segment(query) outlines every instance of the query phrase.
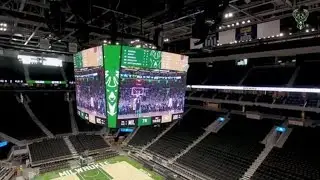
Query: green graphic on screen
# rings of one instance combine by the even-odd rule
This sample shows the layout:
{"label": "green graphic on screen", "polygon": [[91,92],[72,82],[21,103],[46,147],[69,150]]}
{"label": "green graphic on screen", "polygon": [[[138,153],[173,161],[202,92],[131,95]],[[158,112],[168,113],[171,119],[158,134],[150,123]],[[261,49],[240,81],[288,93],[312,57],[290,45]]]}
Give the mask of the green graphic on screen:
{"label": "green graphic on screen", "polygon": [[75,54],[74,54],[73,58],[74,60],[74,64],[75,68],[82,68],[83,66],[82,54],[83,53],[79,52]]}
{"label": "green graphic on screen", "polygon": [[161,51],[145,49],[130,47],[125,46],[122,50],[122,60],[121,65],[127,67],[135,67],[145,69],[143,68],[152,69],[161,69]]}
{"label": "green graphic on screen", "polygon": [[138,126],[147,126],[152,124],[152,120],[151,117],[141,117],[143,118],[138,118]]}
{"label": "green graphic on screen", "polygon": [[117,126],[117,120],[118,104],[119,82],[120,56],[120,51],[121,47],[119,46],[105,46],[107,45],[103,46],[104,58],[105,79],[106,101],[107,102],[108,126],[110,128],[116,128]]}

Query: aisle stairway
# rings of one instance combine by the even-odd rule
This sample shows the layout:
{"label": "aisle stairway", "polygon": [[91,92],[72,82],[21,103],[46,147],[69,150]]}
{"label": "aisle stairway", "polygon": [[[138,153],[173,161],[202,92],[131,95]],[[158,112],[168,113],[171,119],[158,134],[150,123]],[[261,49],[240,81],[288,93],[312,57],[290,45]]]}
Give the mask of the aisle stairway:
{"label": "aisle stairway", "polygon": [[269,145],[268,147],[267,145],[257,158],[248,169],[241,179],[242,180],[248,180],[252,177],[255,172],[266,158],[272,149],[273,147],[273,145]]}
{"label": "aisle stairway", "polygon": [[66,144],[73,156],[77,156],[78,154],[78,153],[73,145],[70,140],[68,136],[64,136],[63,138]]}

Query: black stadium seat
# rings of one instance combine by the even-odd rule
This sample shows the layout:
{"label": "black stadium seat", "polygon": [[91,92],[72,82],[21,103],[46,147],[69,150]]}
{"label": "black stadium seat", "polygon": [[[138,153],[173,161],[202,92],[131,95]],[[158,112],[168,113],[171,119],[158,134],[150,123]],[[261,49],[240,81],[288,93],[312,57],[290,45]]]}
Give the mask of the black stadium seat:
{"label": "black stadium seat", "polygon": [[93,151],[105,149],[110,147],[100,135],[93,135],[79,134],[81,135],[71,136],[70,135],[70,140],[78,153],[81,153],[85,151]]}
{"label": "black stadium seat", "polygon": [[146,126],[140,127],[139,129],[132,139],[130,140],[129,145],[135,146],[136,147],[140,147],[145,145],[149,142],[155,138],[164,130],[168,127],[168,124],[161,124],[160,127]]}
{"label": "black stadium seat", "polygon": [[167,158],[172,158],[183,150],[201,135],[203,134],[205,128],[212,122],[217,118],[217,114],[212,111],[200,110],[196,109],[192,109],[184,118],[163,136],[157,141],[148,148],[148,150],[152,151],[161,155]]}
{"label": "black stadium seat", "polygon": [[51,139],[44,139],[43,141],[39,142],[35,142],[29,145],[29,149],[31,157],[33,163],[50,161],[71,156],[71,153],[68,147],[63,138],[55,138]]}
{"label": "black stadium seat", "polygon": [[214,179],[219,179],[230,180],[239,179],[245,173],[247,169],[257,157],[265,146],[259,143],[270,130],[273,124],[269,121],[264,121],[248,120],[240,116],[235,116],[216,134],[210,134],[188,152],[177,160],[177,162],[185,166],[189,167]]}
{"label": "black stadium seat", "polygon": [[[207,82],[206,80],[205,85],[237,85],[245,75],[247,72],[249,68],[245,66],[236,66],[235,62],[233,61],[224,61],[222,62],[212,63],[212,67],[208,67],[207,69],[208,73]],[[202,72],[202,70],[199,71]]]}
{"label": "black stadium seat", "polygon": [[295,81],[295,84],[293,85],[300,87],[320,87],[320,81],[318,77],[316,75],[315,77],[315,72],[319,72],[320,62],[314,61],[312,62],[306,62],[301,65],[299,73]]}
{"label": "black stadium seat", "polygon": [[250,86],[281,86],[286,85],[289,81],[295,69],[295,67],[270,67],[268,68],[256,68],[250,71],[250,72],[246,78],[243,83],[243,85]]}
{"label": "black stadium seat", "polygon": [[[296,127],[290,135],[288,139],[282,148],[274,148],[269,154],[262,164],[255,173],[251,180],[276,180],[280,179],[295,180],[316,180],[320,179],[320,157],[317,155],[320,149],[317,143],[316,144],[316,139],[320,138],[320,128],[300,128]],[[314,139],[315,141],[311,140]]]}

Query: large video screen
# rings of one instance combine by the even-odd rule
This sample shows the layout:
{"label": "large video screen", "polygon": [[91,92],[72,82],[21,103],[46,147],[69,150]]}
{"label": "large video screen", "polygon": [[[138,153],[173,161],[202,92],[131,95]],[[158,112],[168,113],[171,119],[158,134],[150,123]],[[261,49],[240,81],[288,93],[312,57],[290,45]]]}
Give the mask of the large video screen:
{"label": "large video screen", "polygon": [[186,75],[188,68],[188,57],[183,55],[176,54],[149,49],[112,45],[104,45],[82,51],[74,55],[76,86],[76,96],[78,113],[80,117],[96,124],[104,124],[111,128],[119,128],[135,126],[143,126],[170,122],[181,118],[184,108],[184,100],[186,84]]}
{"label": "large video screen", "polygon": [[84,50],[75,54],[74,57],[74,62],[75,68],[93,67],[102,66],[103,66],[103,55],[102,46],[98,46],[88,49]]}
{"label": "large video screen", "polygon": [[97,124],[105,124],[106,118],[106,106],[104,76],[104,71],[103,67],[92,67],[86,68],[75,69],[76,89],[77,112],[80,117],[92,123]]}
{"label": "large video screen", "polygon": [[172,120],[179,119],[182,115],[184,108],[185,85],[186,81],[186,73],[184,72],[166,70],[152,69],[134,69],[122,68],[120,74],[120,87],[118,113],[118,123],[121,126],[141,126],[154,124],[171,122]]}

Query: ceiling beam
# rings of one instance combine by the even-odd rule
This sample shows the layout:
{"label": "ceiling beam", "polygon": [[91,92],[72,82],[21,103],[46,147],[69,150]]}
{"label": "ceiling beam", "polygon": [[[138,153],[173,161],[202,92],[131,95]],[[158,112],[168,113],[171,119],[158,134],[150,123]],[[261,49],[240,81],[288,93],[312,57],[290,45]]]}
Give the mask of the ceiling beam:
{"label": "ceiling beam", "polygon": [[39,30],[40,26],[37,26],[33,32],[29,37],[25,43],[23,44],[26,45],[29,43],[29,42],[34,36],[38,30]]}
{"label": "ceiling beam", "polygon": [[230,7],[245,14],[250,17],[260,22],[264,21],[259,17],[255,17],[257,16],[252,15],[244,10],[242,10],[237,7],[233,5],[229,4],[229,8]]}
{"label": "ceiling beam", "polygon": [[[87,21],[86,24],[88,25],[95,21],[95,20],[109,12],[110,10],[108,10],[108,9],[104,11],[100,16]],[[64,40],[76,33],[77,30],[75,30],[71,32],[62,38],[61,40]]]}
{"label": "ceiling beam", "polygon": [[123,16],[125,17],[129,17],[134,18],[138,20],[140,20],[140,17],[139,17],[132,15],[124,13],[118,11],[103,7],[95,5],[92,6],[92,7],[100,9],[107,11],[107,10]]}

